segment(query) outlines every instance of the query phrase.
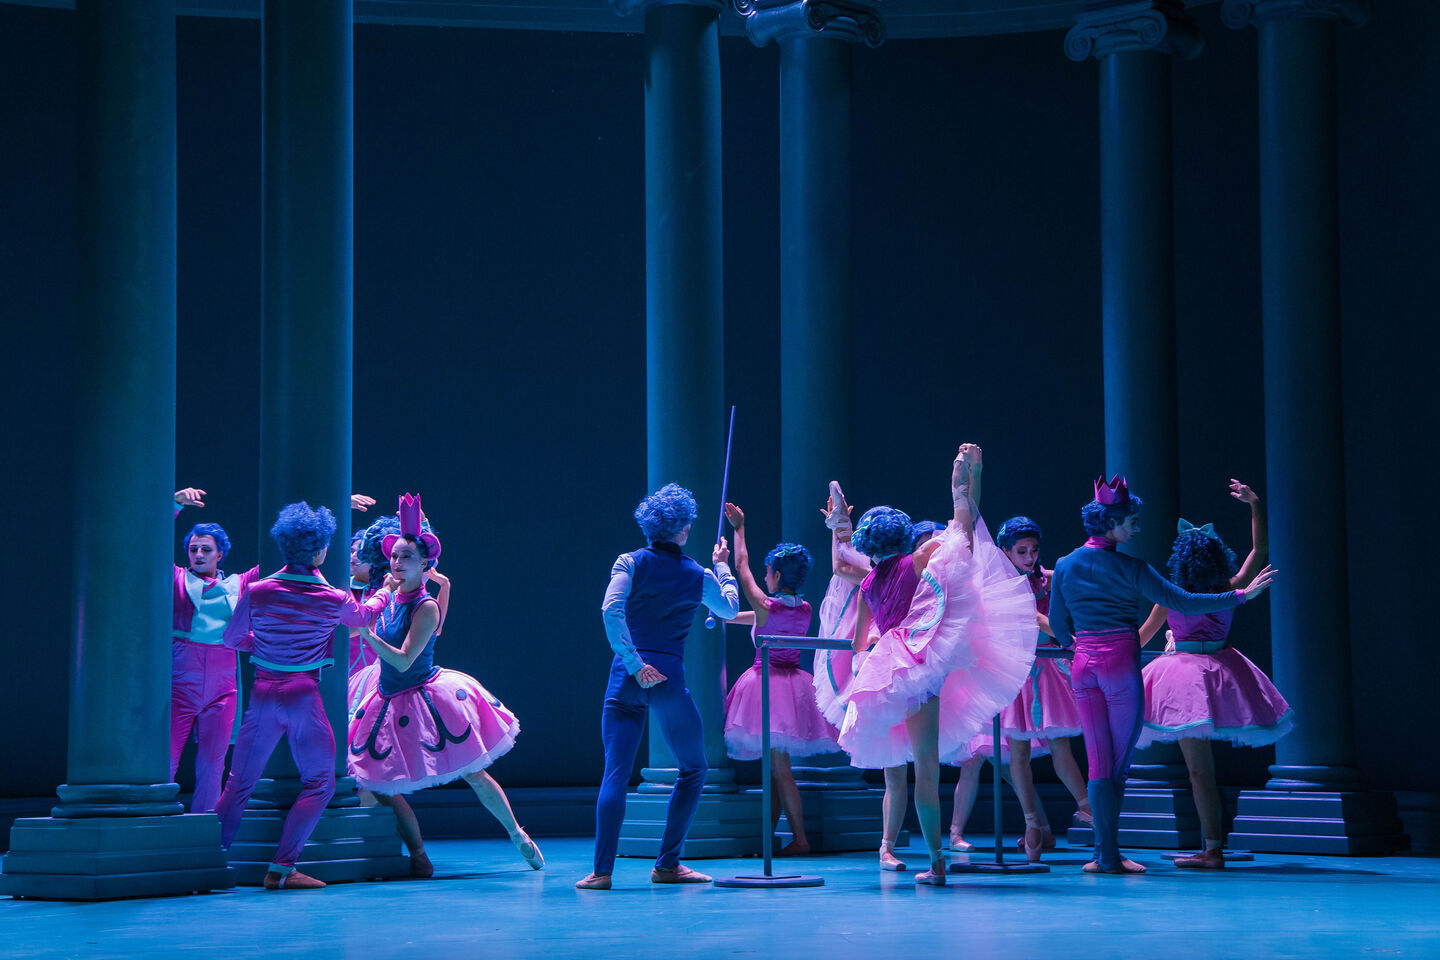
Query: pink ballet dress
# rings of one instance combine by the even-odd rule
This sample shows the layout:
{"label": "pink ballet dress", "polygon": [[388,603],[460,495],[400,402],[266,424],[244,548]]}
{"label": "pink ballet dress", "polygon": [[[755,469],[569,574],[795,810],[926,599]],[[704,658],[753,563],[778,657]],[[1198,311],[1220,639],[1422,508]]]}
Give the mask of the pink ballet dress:
{"label": "pink ballet dress", "polygon": [[[772,748],[798,757],[837,751],[837,729],[822,716],[816,704],[814,677],[799,666],[799,650],[773,648],[770,655],[770,724]],[[762,754],[762,696],[760,654],[757,648],[756,662],[738,678],[726,697],[724,737],[728,755],[739,760],[759,759]],[[763,626],[754,628],[751,636],[807,636],[812,612],[809,604],[797,597],[783,595],[767,598],[768,615]]]}
{"label": "pink ballet dress", "polygon": [[1293,711],[1266,675],[1227,641],[1234,610],[1191,616],[1170,612],[1168,618],[1175,642],[1175,651],[1157,658],[1144,667],[1145,713],[1137,747],[1189,738],[1223,740],[1242,746],[1260,746],[1276,742],[1293,728]]}
{"label": "pink ballet dress", "polygon": [[[520,730],[517,717],[473,678],[461,672],[433,666],[433,635],[423,654],[404,672],[380,660],[350,677],[350,700],[353,707],[348,729],[348,770],[359,786],[386,795],[403,794],[450,781],[485,768],[511,749]],[[403,644],[415,609],[422,603],[434,601],[421,590],[396,595],[377,620],[375,634],[398,648]]]}
{"label": "pink ballet dress", "polygon": [[[1080,717],[1071,686],[1068,661],[1037,657],[1031,669],[1029,678],[1014,701],[1001,712],[1002,735],[1008,739],[1036,741],[1077,736],[1082,733]],[[1025,577],[1034,592],[1037,612],[1048,616],[1050,580],[1054,572],[1042,569]],[[1055,649],[1054,641],[1044,636],[1045,645]]]}
{"label": "pink ballet dress", "polygon": [[[848,650],[819,650],[815,651],[813,686],[816,705],[826,721],[837,728],[843,720],[847,690],[865,655]],[[860,587],[837,575],[831,577],[826,595],[821,604],[819,618],[819,637],[852,641],[859,606],[863,601]]]}
{"label": "pink ballet dress", "polygon": [[971,742],[1017,694],[1030,673],[1038,632],[1032,588],[994,543],[982,522],[975,523],[973,552],[959,525],[953,522],[942,535],[922,577],[917,580],[910,555],[891,558],[877,566],[861,589],[880,634],[848,687],[848,700],[839,740],[855,767],[872,768],[895,766],[911,758],[905,719],[930,699],[939,696],[940,756],[945,763],[965,754]]}

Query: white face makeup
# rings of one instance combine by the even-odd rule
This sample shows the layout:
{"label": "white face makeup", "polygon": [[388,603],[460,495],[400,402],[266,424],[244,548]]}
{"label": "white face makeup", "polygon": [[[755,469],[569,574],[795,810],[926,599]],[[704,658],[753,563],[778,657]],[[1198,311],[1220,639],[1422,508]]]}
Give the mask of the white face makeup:
{"label": "white face makeup", "polygon": [[189,569],[198,576],[207,577],[215,576],[220,562],[224,555],[219,551],[214,537],[209,535],[195,535],[190,538],[187,551]]}
{"label": "white face makeup", "polygon": [[1019,569],[1031,573],[1039,567],[1040,547],[1039,540],[1034,537],[1022,537],[1004,551],[1014,565]]}
{"label": "white face makeup", "polygon": [[423,576],[425,560],[417,545],[402,539],[395,542],[390,555],[391,574],[403,583],[413,585],[419,582]]}

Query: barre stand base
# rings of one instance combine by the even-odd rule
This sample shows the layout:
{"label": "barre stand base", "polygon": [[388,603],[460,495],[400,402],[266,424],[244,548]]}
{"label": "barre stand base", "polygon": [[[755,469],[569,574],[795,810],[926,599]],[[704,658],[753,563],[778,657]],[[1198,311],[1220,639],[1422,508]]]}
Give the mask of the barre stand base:
{"label": "barre stand base", "polygon": [[816,875],[738,875],[733,877],[716,878],[712,884],[716,887],[739,888],[778,888],[801,887],[818,887],[824,885],[824,879]]}

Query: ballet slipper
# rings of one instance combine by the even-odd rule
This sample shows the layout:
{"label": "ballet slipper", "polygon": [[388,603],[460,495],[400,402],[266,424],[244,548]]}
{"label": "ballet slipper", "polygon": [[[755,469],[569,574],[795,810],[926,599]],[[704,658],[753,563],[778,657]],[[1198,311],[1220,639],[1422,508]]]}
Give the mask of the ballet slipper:
{"label": "ballet slipper", "polygon": [[1225,861],[1222,850],[1218,848],[1209,848],[1198,854],[1186,857],[1177,858],[1173,861],[1176,868],[1205,869],[1224,869]]}
{"label": "ballet slipper", "polygon": [[611,874],[602,875],[591,873],[575,883],[575,889],[610,890],[612,885]]}
{"label": "ballet slipper", "polygon": [[949,836],[949,842],[950,848],[953,853],[969,853],[976,849],[974,845],[964,840],[961,834],[952,830]]}
{"label": "ballet slipper", "polygon": [[808,842],[804,843],[793,840],[774,854],[777,857],[785,857],[802,856],[810,853],[812,849]]}
{"label": "ballet slipper", "polygon": [[1023,849],[1028,861],[1032,863],[1039,863],[1044,847],[1044,831],[1039,824],[1038,816],[1032,815],[1025,815],[1026,827],[1022,842]]}
{"label": "ballet slipper", "polygon": [[882,871],[903,872],[908,869],[906,863],[895,856],[893,850],[893,844],[883,841],[879,851],[879,864]]}
{"label": "ballet slipper", "polygon": [[423,850],[410,855],[410,876],[414,878],[429,878],[433,876],[434,868],[432,863]]}
{"label": "ballet slipper", "polygon": [[658,866],[652,868],[651,879],[652,884],[695,884],[712,882],[712,878],[679,863],[674,868],[662,868]]}
{"label": "ballet slipper", "polygon": [[1119,869],[1109,870],[1102,868],[1098,861],[1092,860],[1083,866],[1084,872],[1093,874],[1122,876],[1133,875],[1141,875],[1147,872],[1147,868],[1127,858],[1122,858]]}
{"label": "ballet slipper", "polygon": [[946,885],[947,869],[943,858],[931,861],[930,869],[919,873],[915,877],[916,884],[936,886],[942,887]]}
{"label": "ballet slipper", "polygon": [[1077,805],[1076,818],[1082,823],[1093,827],[1094,820],[1090,802],[1088,798],[1079,801]]}
{"label": "ballet slipper", "polygon": [[264,878],[264,889],[273,891],[284,890],[305,890],[325,888],[326,884],[322,881],[304,874],[297,870],[293,870],[288,873],[281,873],[277,871],[268,871]]}
{"label": "ballet slipper", "polygon": [[544,858],[537,844],[527,835],[523,829],[517,829],[516,833],[509,838],[527,864],[534,870],[541,870],[545,864]]}

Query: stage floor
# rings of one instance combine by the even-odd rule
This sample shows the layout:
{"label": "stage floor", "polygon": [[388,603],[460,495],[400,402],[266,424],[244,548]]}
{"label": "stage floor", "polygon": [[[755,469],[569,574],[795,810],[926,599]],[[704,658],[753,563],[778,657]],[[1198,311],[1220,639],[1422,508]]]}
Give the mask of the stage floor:
{"label": "stage floor", "polygon": [[[432,880],[334,885],[323,891],[280,894],[249,887],[203,896],[86,904],[7,900],[0,903],[0,954],[9,959],[64,957],[207,957],[335,960],[549,957],[915,956],[942,951],[968,957],[1104,956],[1317,958],[1362,956],[1440,957],[1440,859],[1409,857],[1359,859],[1264,855],[1217,873],[1178,871],[1154,852],[1134,855],[1151,869],[1142,879],[1082,875],[1083,850],[1061,850],[1046,856],[1053,872],[1034,876],[951,875],[948,888],[916,888],[912,874],[879,873],[872,853],[777,861],[777,871],[819,874],[826,880],[821,888],[762,890],[651,886],[648,861],[621,859],[612,892],[576,891],[571,884],[588,870],[591,845],[583,839],[543,840],[547,869],[532,873],[503,840],[433,840],[427,847],[438,873]],[[694,861],[694,866],[716,876],[759,872],[758,860]],[[914,847],[901,853],[914,867],[924,859]]]}

